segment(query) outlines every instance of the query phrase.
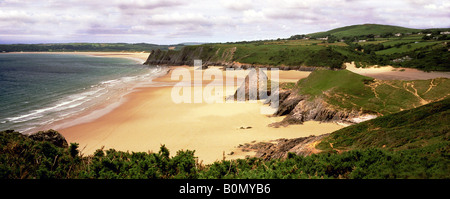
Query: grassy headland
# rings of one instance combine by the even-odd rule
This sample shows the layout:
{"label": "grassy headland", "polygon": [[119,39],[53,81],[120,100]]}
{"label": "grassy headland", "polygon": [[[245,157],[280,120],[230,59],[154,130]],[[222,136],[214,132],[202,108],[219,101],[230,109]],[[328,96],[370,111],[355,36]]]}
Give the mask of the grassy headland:
{"label": "grassy headland", "polygon": [[282,85],[283,87],[296,90],[299,94],[310,96],[310,99],[321,98],[329,104],[334,106],[336,109],[359,110],[376,113],[384,115],[401,111],[417,107],[430,102],[437,101],[446,97],[449,95],[450,83],[448,78],[442,78],[423,80],[404,81],[396,80],[379,80],[354,73],[347,70],[340,70],[336,71],[326,70],[316,70],[310,74],[307,78],[299,80],[297,83],[286,83]]}
{"label": "grassy headland", "polygon": [[193,65],[193,59],[202,59],[204,63],[215,65],[230,65],[234,62],[263,67],[276,67],[284,69],[298,69],[302,67],[316,67],[341,68],[345,62],[355,61],[357,66],[383,65],[389,65],[413,68],[428,71],[433,70],[450,71],[448,44],[450,37],[440,33],[449,29],[412,29],[394,26],[371,24],[364,24],[345,27],[323,32],[304,35],[295,35],[286,39],[235,42],[197,45],[184,47],[182,50],[169,52],[159,51],[149,57],[148,64],[171,64],[175,65],[184,64]]}
{"label": "grassy headland", "polygon": [[325,150],[345,150],[375,148],[384,148],[395,151],[424,148],[436,149],[444,146],[448,151],[450,144],[450,97],[443,100],[425,105],[417,108],[404,111],[384,116],[341,129],[332,133],[319,144],[318,148]]}

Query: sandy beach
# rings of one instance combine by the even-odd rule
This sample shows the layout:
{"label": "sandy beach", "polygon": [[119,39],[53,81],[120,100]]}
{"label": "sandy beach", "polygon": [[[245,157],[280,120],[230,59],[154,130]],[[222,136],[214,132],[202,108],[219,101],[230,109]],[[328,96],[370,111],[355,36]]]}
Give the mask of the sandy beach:
{"label": "sandy beach", "polygon": [[[171,67],[169,73],[151,81],[151,86],[136,88],[132,91],[111,104],[101,104],[96,109],[45,128],[53,128],[62,133],[69,142],[79,143],[83,154],[88,155],[101,148],[107,149],[111,148],[124,151],[150,151],[157,152],[162,144],[166,145],[174,156],[177,150],[194,150],[200,161],[207,164],[223,159],[223,153],[226,159],[244,158],[247,154],[252,156],[255,152],[242,152],[237,146],[245,143],[275,140],[281,138],[293,138],[330,133],[344,126],[332,123],[321,123],[313,121],[306,122],[302,125],[291,125],[287,127],[273,128],[266,125],[280,121],[285,117],[269,117],[274,110],[258,101],[242,103],[232,102],[234,103],[175,103],[171,97],[173,86],[180,82],[184,85],[192,85],[192,102],[196,92],[203,91],[207,85],[215,83],[211,80],[203,80],[203,72],[187,66]],[[352,64],[346,64],[348,70],[364,75],[382,79],[426,79],[440,77],[449,77],[447,73],[428,73],[412,69],[399,70],[392,67],[384,67],[363,69],[357,68]],[[244,70],[230,71],[226,72],[219,69],[222,67],[209,67],[221,72],[223,76],[222,82],[226,85],[219,84],[223,90],[224,95],[217,98],[233,95],[239,83],[249,72]],[[76,54],[92,56],[113,57],[132,59],[142,63],[147,59],[148,53],[96,52],[52,52],[52,54]],[[279,70],[279,82],[296,82],[300,79],[308,76],[311,72],[299,71],[285,71]],[[192,79],[171,79],[172,72],[180,69],[187,71]],[[271,76],[271,72],[269,69],[266,75]],[[229,85],[230,81],[235,85]]]}
{"label": "sandy beach", "polygon": [[137,61],[141,63],[144,63],[147,59],[150,53],[140,52],[93,52],[9,52],[12,54],[67,54],[84,55],[89,56],[108,57],[112,57],[121,58],[132,59]]}
{"label": "sandy beach", "polygon": [[[125,151],[149,151],[158,152],[159,148],[163,143],[171,151],[172,156],[179,150],[194,150],[197,157],[204,163],[208,164],[218,160],[222,160],[224,152],[227,159],[243,158],[247,155],[253,155],[253,152],[241,152],[237,145],[257,141],[268,141],[283,138],[293,138],[330,133],[343,127],[333,123],[306,122],[302,125],[292,125],[288,127],[274,128],[266,126],[271,123],[281,121],[284,117],[270,117],[266,114],[260,113],[265,109],[270,109],[268,106],[256,101],[243,103],[181,103],[177,104],[171,99],[172,86],[180,80],[171,80],[171,73],[178,68],[182,68],[188,71],[194,77],[194,67],[181,66],[173,68],[167,75],[153,80],[155,87],[138,88],[133,92],[125,96],[122,103],[101,117],[91,120],[87,119],[82,123],[65,128],[56,129],[64,135],[68,142],[78,142],[83,154],[89,155],[101,147]],[[280,81],[294,81],[307,76],[310,72],[290,71],[279,71]],[[235,71],[232,78],[236,81],[242,80],[246,76],[247,71]],[[199,87],[203,88],[212,81],[199,79],[204,84],[192,86],[192,91]],[[232,89],[223,88],[225,95],[233,94],[236,86],[226,85]],[[186,80],[184,83],[191,84],[197,81],[192,78],[190,82]],[[222,80],[226,83],[226,77]]]}
{"label": "sandy beach", "polygon": [[358,74],[371,77],[382,80],[421,80],[432,79],[441,77],[446,78],[450,78],[450,72],[435,72],[437,71],[430,72],[426,72],[411,68],[395,68],[391,66],[370,67],[368,68],[357,68],[354,63],[345,63],[346,69]]}

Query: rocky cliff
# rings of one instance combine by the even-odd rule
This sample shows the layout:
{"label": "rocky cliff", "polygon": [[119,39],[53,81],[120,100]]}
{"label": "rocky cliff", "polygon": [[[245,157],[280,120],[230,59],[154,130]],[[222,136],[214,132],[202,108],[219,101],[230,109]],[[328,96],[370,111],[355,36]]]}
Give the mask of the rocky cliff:
{"label": "rocky cliff", "polygon": [[265,103],[272,105],[274,101],[278,98],[278,110],[274,114],[274,116],[287,116],[280,122],[273,123],[268,126],[275,127],[286,126],[292,124],[302,124],[303,122],[313,120],[313,121],[328,122],[357,123],[363,121],[361,117],[372,118],[370,113],[362,111],[338,109],[328,104],[321,98],[312,99],[308,96],[298,94],[295,90],[286,90],[280,89],[278,92],[268,98]]}
{"label": "rocky cliff", "polygon": [[152,50],[148,58],[144,64],[149,65],[157,65],[176,66],[183,65],[194,66],[194,59],[201,59],[202,61],[203,68],[207,68],[209,66],[222,66],[225,68],[238,68],[242,69],[255,68],[261,67],[262,68],[278,68],[281,70],[292,70],[309,71],[313,71],[321,67],[305,66],[297,66],[275,65],[263,65],[255,64],[241,63],[235,59],[234,55],[238,47],[227,46],[227,47],[216,45],[201,45],[199,46],[187,46],[178,51],[173,50],[163,51],[159,49],[155,50]]}
{"label": "rocky cliff", "polygon": [[230,65],[234,52],[237,48],[226,48],[224,49],[219,47],[206,45],[204,46],[188,46],[183,48],[179,51],[170,50],[168,51],[156,50],[152,50],[147,60],[144,64],[149,65],[165,65],[169,66],[186,65],[193,66],[195,59],[201,59],[203,63],[203,66],[207,66],[214,65],[223,66]]}

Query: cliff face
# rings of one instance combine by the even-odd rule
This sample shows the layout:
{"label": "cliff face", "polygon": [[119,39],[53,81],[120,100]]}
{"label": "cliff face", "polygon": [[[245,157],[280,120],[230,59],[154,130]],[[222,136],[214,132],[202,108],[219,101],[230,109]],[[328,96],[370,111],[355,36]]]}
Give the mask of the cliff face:
{"label": "cliff face", "polygon": [[222,66],[226,68],[235,68],[246,69],[254,67],[255,68],[261,67],[262,68],[278,68],[281,70],[289,70],[312,71],[316,70],[318,67],[309,66],[305,66],[265,65],[241,63],[235,59],[234,55],[238,47],[227,47],[215,45],[202,45],[200,46],[184,46],[181,50],[177,51],[172,50],[166,51],[158,50],[152,50],[148,58],[144,64],[149,65],[160,65],[173,66],[184,65],[193,66],[195,59],[201,59],[204,69],[208,66]]}
{"label": "cliff face", "polygon": [[147,60],[144,64],[149,65],[170,65],[168,66],[177,65],[193,65],[193,61],[194,59],[193,54],[196,52],[189,52],[183,49],[180,51],[162,51],[158,49],[156,50],[152,50]]}
{"label": "cliff face", "polygon": [[222,66],[227,65],[231,62],[234,52],[237,48],[222,48],[214,46],[208,46],[187,46],[183,48],[179,51],[171,51],[152,50],[147,60],[144,64],[149,65],[166,65],[171,66],[182,65],[186,65],[193,66],[195,59],[201,59],[203,63],[203,66],[215,65]]}

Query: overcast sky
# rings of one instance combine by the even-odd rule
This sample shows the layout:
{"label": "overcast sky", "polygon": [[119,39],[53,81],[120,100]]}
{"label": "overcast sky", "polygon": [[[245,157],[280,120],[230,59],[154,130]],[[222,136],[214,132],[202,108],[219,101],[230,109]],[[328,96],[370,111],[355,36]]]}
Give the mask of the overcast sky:
{"label": "overcast sky", "polygon": [[321,0],[213,0],[206,1],[192,0],[78,0],[0,0],[0,43],[50,43],[73,42],[119,42],[136,43],[140,42],[162,44],[174,44],[184,42],[219,42],[251,40],[285,38],[295,34],[303,34],[328,30],[343,26],[368,23],[386,24],[414,28],[450,27],[450,0],[444,0]]}

